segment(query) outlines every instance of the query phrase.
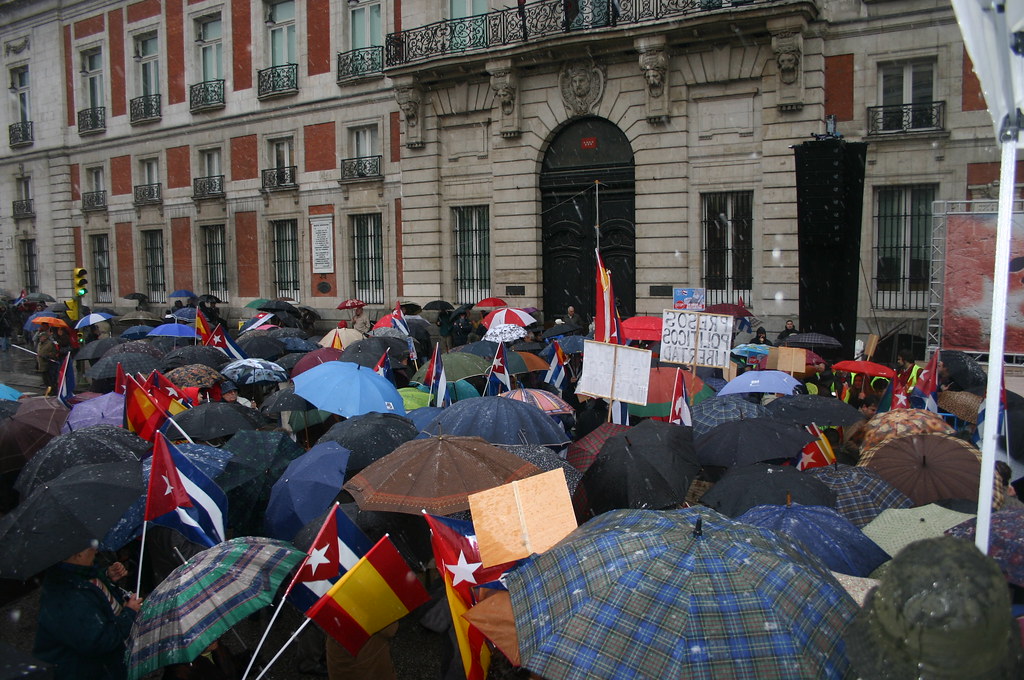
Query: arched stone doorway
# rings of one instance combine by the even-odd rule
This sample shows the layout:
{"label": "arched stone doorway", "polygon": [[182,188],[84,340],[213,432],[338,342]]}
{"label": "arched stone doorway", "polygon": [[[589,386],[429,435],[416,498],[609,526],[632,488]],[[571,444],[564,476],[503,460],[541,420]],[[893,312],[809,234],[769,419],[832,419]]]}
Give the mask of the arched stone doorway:
{"label": "arched stone doorway", "polygon": [[542,228],[544,313],[549,321],[562,314],[570,304],[589,319],[595,312],[595,282],[597,234],[595,224],[600,221],[600,249],[605,265],[610,269],[620,315],[624,318],[635,314],[636,297],[634,161],[631,145],[623,132],[611,122],[598,117],[588,117],[573,122],[557,133],[544,157],[540,179],[542,198]]}

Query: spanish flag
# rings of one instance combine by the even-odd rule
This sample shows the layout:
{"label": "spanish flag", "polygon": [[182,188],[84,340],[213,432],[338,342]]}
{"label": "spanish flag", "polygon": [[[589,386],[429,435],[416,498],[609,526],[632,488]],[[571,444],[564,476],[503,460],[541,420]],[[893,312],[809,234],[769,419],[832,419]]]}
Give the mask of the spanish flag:
{"label": "spanish flag", "polygon": [[168,399],[166,406],[156,399],[132,376],[126,376],[125,387],[125,404],[124,417],[125,429],[134,432],[147,441],[153,441],[156,434],[163,427],[170,416],[187,409],[178,400]]}
{"label": "spanish flag", "polygon": [[201,310],[197,309],[196,313],[195,322],[196,330],[203,344],[205,344],[212,334],[209,322]]}
{"label": "spanish flag", "polygon": [[339,579],[323,597],[305,613],[355,657],[370,636],[401,618],[429,600],[429,595],[388,537],[384,536],[373,548]]}

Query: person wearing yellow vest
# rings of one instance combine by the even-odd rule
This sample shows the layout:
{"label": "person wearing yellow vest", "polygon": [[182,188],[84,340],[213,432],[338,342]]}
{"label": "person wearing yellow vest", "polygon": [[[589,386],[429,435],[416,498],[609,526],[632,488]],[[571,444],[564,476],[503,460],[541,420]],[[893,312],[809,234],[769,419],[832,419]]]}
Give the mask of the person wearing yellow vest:
{"label": "person wearing yellow vest", "polygon": [[917,382],[921,368],[916,364],[912,350],[904,348],[899,351],[896,361],[897,379],[904,384],[907,392],[911,390]]}

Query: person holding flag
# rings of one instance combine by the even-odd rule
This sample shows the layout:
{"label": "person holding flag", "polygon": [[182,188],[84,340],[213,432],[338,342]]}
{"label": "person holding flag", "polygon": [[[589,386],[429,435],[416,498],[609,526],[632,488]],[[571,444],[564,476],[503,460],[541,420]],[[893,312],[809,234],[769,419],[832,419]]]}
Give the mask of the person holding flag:
{"label": "person holding flag", "polygon": [[489,371],[487,375],[487,381],[484,396],[497,396],[512,389],[510,376],[507,367],[507,357],[505,347],[503,342],[499,342]]}
{"label": "person holding flag", "polygon": [[[62,403],[70,409],[72,405],[72,400],[76,386],[74,363],[70,352],[65,354],[58,373],[56,396]],[[121,368],[120,363],[117,368]]]}

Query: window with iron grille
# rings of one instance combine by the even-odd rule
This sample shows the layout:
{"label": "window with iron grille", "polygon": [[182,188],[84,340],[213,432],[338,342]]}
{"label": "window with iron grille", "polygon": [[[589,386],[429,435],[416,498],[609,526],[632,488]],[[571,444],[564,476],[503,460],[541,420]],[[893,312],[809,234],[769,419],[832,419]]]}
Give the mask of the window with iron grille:
{"label": "window with iron grille", "polygon": [[452,208],[452,218],[454,229],[457,301],[461,304],[471,303],[490,296],[490,259],[489,236],[489,217],[488,206],[464,206]]}
{"label": "window with iron grille", "polygon": [[703,258],[703,285],[706,290],[707,304],[734,303],[741,297],[749,301],[752,287],[753,269],[752,211],[753,191],[719,192],[702,194]]}
{"label": "window with iron grille", "polygon": [[271,222],[274,253],[274,280],[277,291],[279,297],[290,297],[298,300],[299,294],[298,232],[297,220],[277,220]]}
{"label": "window with iron grille", "polygon": [[930,262],[932,206],[938,188],[934,185],[904,185],[877,188],[875,194],[875,241],[874,274],[875,306],[884,309],[923,310],[927,307],[930,279]]}
{"label": "window with iron grille", "polygon": [[20,250],[24,287],[28,293],[39,292],[38,285],[38,276],[37,263],[36,244],[35,239],[22,239],[20,242]]}
{"label": "window with iron grille", "polygon": [[145,267],[145,278],[147,294],[152,300],[163,300],[165,295],[164,250],[163,232],[159,230],[147,230],[141,232]]}
{"label": "window with iron grille", "polygon": [[204,267],[207,291],[226,302],[228,293],[225,230],[225,225],[204,225],[202,229]]}
{"label": "window with iron grille", "polygon": [[353,240],[353,261],[352,265],[354,296],[370,304],[382,304],[384,300],[384,281],[382,225],[381,213],[349,216]]}
{"label": "window with iron grille", "polygon": [[90,279],[94,302],[112,303],[112,294],[110,272],[109,238],[107,234],[90,235],[89,239],[92,256]]}

